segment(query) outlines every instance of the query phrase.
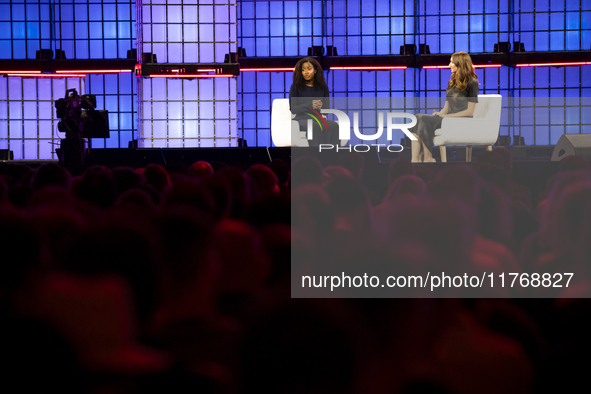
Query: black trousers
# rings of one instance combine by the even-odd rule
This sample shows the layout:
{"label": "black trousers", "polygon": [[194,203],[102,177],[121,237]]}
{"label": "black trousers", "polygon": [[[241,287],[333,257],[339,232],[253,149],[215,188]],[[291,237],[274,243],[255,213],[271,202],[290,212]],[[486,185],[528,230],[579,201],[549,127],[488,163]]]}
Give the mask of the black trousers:
{"label": "black trousers", "polygon": [[[325,121],[328,127],[326,131],[323,124],[323,131],[316,121],[312,119],[313,130],[313,139],[308,141],[310,146],[318,146],[321,144],[331,144],[335,146],[339,144],[339,126],[337,122],[325,119]],[[300,126],[300,130],[307,132],[308,119],[304,118],[305,119],[296,119]]]}

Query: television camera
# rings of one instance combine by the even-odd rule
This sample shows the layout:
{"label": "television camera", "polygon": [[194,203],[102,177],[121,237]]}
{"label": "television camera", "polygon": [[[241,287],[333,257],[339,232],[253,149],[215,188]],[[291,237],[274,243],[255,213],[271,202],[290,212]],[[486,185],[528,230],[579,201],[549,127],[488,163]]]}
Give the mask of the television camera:
{"label": "television camera", "polygon": [[[80,96],[75,89],[68,89],[64,98],[56,100],[55,105],[57,116],[60,120],[58,124],[58,131],[65,133],[65,138],[60,141],[60,149],[56,150],[61,163],[68,166],[78,166],[82,165],[87,154],[88,153],[85,146],[85,139],[96,138],[109,138],[110,134],[109,132],[108,111],[104,110],[96,110],[96,95],[87,94]],[[89,150],[91,145],[89,142]]]}

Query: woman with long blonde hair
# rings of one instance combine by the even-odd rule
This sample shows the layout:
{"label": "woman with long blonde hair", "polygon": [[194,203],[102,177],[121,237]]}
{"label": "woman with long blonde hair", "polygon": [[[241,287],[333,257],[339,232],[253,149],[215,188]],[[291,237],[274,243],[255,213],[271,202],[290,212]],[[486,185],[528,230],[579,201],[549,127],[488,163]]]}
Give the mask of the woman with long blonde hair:
{"label": "woman with long blonde hair", "polygon": [[423,150],[423,158],[422,162],[435,162],[431,152],[435,130],[440,129],[443,117],[471,117],[478,101],[479,83],[469,54],[465,52],[456,52],[451,57],[449,65],[452,72],[446,91],[446,100],[444,108],[440,111],[433,111],[433,115],[417,114],[417,124],[410,130],[418,140],[416,141],[411,141],[412,162],[421,162],[420,157],[421,147]]}

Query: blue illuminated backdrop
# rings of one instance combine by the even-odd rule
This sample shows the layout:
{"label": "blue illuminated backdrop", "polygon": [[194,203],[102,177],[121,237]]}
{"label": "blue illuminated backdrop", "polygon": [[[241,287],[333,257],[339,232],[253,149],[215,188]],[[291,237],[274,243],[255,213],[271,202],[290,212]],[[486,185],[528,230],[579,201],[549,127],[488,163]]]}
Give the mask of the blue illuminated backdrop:
{"label": "blue illuminated backdrop", "polygon": [[[495,43],[520,41],[527,51],[591,50],[591,0],[376,0],[372,1],[350,0],[327,1],[261,1],[240,3],[238,38],[248,56],[306,56],[311,45],[336,46],[339,56],[364,56],[398,54],[400,46],[406,44],[428,44],[431,53],[451,53],[462,50],[470,53],[493,52]],[[502,67],[477,70],[482,93],[499,93],[506,97],[590,96],[591,92],[591,66],[552,67]],[[450,70],[409,68],[405,70],[377,71],[325,70],[330,90],[335,96],[380,95],[425,97],[444,96]],[[270,142],[270,102],[275,98],[287,98],[292,76],[291,72],[259,72],[242,72],[238,79],[240,128],[249,145],[268,146]],[[573,115],[562,124],[548,123],[542,124],[534,117],[522,120],[533,124],[509,123],[505,115],[500,135],[521,135],[529,146],[555,144],[562,133],[583,133],[583,118]]]}
{"label": "blue illuminated backdrop", "polygon": [[[38,49],[63,50],[67,59],[125,59],[128,49],[140,47],[140,51],[157,53],[159,62],[223,62],[225,54],[236,50],[236,40],[249,57],[305,57],[310,46],[336,46],[339,56],[373,56],[397,54],[403,44],[428,44],[432,53],[451,53],[462,50],[472,53],[491,52],[497,42],[522,42],[527,52],[591,50],[591,0],[509,0],[239,1],[237,9],[227,0],[145,0],[139,10],[132,0],[0,0],[0,59],[34,59]],[[97,95],[98,108],[110,111],[111,139],[93,140],[93,147],[124,147],[142,131],[147,146],[230,146],[241,136],[252,146],[270,146],[270,107],[273,99],[287,97],[292,72],[242,72],[238,78],[197,80],[167,80],[141,79],[138,84],[131,73],[108,74],[92,73],[83,78],[56,79],[0,77],[0,149],[9,148],[15,152],[15,158],[40,159],[54,158],[52,144],[59,140],[51,99],[62,97],[68,85]],[[477,69],[482,93],[500,93],[505,97],[579,97],[591,95],[591,73],[588,65],[560,67],[504,67]],[[329,87],[335,96],[384,95],[422,98],[442,95],[450,70],[409,68],[404,70],[378,71],[326,71]],[[501,135],[521,135],[528,145],[554,144],[563,133],[589,132],[585,113],[548,107],[549,117],[544,114],[516,117],[502,126]],[[143,15],[143,25],[136,24],[137,14]]]}
{"label": "blue illuminated backdrop", "polygon": [[0,77],[0,91],[5,96],[0,96],[0,149],[9,149],[13,151],[15,160],[30,159],[49,159],[54,157],[54,150],[59,142],[57,134],[57,122],[54,101],[64,97],[67,89],[77,89],[77,91],[84,91],[85,79],[80,77],[66,78],[40,78]]}
{"label": "blue illuminated backdrop", "polygon": [[[93,0],[84,2],[69,0],[1,0],[0,5],[0,59],[34,59],[38,49],[63,50],[67,59],[109,59],[126,58],[127,50],[135,47],[136,6],[134,0]],[[115,74],[92,73],[80,78],[36,78],[0,77],[0,149],[10,148],[14,153],[16,159],[56,159],[54,151],[63,135],[58,132],[52,100],[64,97],[66,86],[76,88],[79,93],[91,93],[97,95],[97,108],[109,110],[111,139],[93,139],[93,148],[114,147],[128,147],[128,142],[137,137],[136,117],[137,107],[135,78],[131,72]],[[32,112],[24,109],[34,106],[38,107],[38,123],[28,118]],[[19,133],[19,123],[24,125],[25,133]]]}
{"label": "blue illuminated backdrop", "polygon": [[[238,137],[237,122],[236,78],[221,78],[186,79],[138,78],[138,92],[140,96],[140,118],[138,142],[141,147],[222,147],[237,146]],[[236,0],[201,0],[197,1],[175,0],[143,0],[141,8],[141,39],[138,45],[138,52],[150,52],[156,55],[159,63],[224,63],[225,56],[231,52],[236,52]]]}

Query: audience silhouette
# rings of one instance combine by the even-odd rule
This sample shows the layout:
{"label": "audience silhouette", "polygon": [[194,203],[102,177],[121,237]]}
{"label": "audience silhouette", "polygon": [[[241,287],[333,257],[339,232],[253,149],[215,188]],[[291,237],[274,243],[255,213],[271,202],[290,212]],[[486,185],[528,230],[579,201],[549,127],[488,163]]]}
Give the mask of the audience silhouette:
{"label": "audience silhouette", "polygon": [[[566,157],[534,206],[530,188],[512,180],[513,166],[509,150],[502,148],[480,154],[473,165],[450,165],[440,169],[399,159],[392,162],[372,191],[367,185],[368,169],[361,154],[344,154],[338,165],[324,166],[315,158],[303,157],[292,163],[280,160],[246,169],[201,161],[189,166],[164,167],[153,163],[143,168],[93,166],[77,177],[54,163],[32,168],[20,163],[0,163],[0,292],[1,330],[0,349],[7,365],[5,385],[19,384],[22,392],[57,388],[66,393],[143,393],[195,391],[210,393],[539,393],[570,392],[586,382],[584,368],[572,355],[586,356],[591,348],[589,309],[591,293],[591,171],[586,159]],[[479,273],[577,272],[568,288],[496,288],[476,299],[463,289],[449,291],[444,299],[327,299],[340,294],[324,288],[326,299],[291,299],[299,274],[365,273],[384,265],[403,275],[444,270]]]}

